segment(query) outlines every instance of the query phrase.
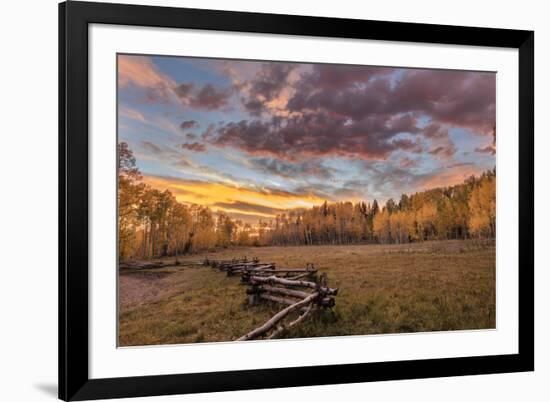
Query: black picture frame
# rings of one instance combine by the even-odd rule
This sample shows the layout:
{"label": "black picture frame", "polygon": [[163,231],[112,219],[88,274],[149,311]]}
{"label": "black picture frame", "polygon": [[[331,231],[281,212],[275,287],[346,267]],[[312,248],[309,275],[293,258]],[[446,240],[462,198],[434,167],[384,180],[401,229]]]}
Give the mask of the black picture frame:
{"label": "black picture frame", "polygon": [[[534,32],[517,30],[298,16],[131,5],[71,1],[59,4],[59,398],[66,400],[82,400],[283,387],[421,378],[528,371],[534,370],[534,49]],[[321,366],[98,379],[89,379],[88,322],[88,173],[88,25],[93,23],[153,27],[187,28],[206,30],[312,36],[513,48],[519,50],[519,236],[519,342],[517,354]]]}

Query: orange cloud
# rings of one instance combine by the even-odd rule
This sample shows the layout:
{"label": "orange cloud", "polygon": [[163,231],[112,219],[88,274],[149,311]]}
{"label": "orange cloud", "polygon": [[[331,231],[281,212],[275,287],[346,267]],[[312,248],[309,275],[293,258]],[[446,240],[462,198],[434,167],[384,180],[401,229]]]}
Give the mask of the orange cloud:
{"label": "orange cloud", "polygon": [[473,165],[462,165],[448,168],[442,172],[426,179],[419,187],[419,191],[440,187],[444,187],[457,185],[463,183],[465,179],[473,175],[476,176],[482,173],[482,170]]}
{"label": "orange cloud", "polygon": [[[153,176],[145,176],[143,181],[153,187],[162,190],[167,189],[171,191],[179,202],[199,204],[211,207],[215,211],[220,211],[228,213],[235,213],[257,217],[270,218],[274,217],[277,210],[287,210],[299,208],[309,208],[313,206],[322,204],[325,200],[309,193],[301,194],[266,188],[255,188],[212,182],[208,182]],[[251,208],[254,204],[258,208]]]}
{"label": "orange cloud", "polygon": [[146,124],[146,120],[143,114],[137,110],[131,108],[126,106],[121,106],[119,110],[119,116],[138,121]]}
{"label": "orange cloud", "polygon": [[149,58],[144,56],[140,56],[118,55],[118,81],[120,86],[125,86],[131,83],[138,86],[146,88],[157,88],[160,86],[164,88],[173,88],[176,84],[171,78],[161,73]]}

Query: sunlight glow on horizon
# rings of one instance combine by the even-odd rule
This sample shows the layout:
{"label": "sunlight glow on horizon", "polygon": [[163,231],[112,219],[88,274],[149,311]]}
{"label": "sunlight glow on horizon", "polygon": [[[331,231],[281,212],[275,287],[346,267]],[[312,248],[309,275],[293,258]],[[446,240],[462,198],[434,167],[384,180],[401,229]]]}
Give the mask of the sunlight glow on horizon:
{"label": "sunlight glow on horizon", "polygon": [[[311,194],[295,194],[283,191],[277,192],[267,190],[261,191],[243,187],[232,186],[221,183],[192,181],[174,178],[167,178],[143,175],[143,181],[155,188],[161,190],[170,190],[178,201],[187,204],[197,204],[207,206],[216,211],[221,211],[225,213],[237,213],[253,217],[274,218],[278,213],[299,208],[308,208],[320,205],[327,200]],[[251,210],[236,207],[243,205]],[[254,207],[262,209],[257,211]]]}

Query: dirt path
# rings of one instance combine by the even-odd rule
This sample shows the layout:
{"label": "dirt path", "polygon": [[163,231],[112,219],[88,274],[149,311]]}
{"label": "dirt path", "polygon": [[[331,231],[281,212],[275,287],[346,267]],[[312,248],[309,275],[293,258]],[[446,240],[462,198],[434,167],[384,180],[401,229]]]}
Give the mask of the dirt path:
{"label": "dirt path", "polygon": [[120,314],[141,305],[150,304],[165,299],[175,292],[175,289],[171,289],[169,278],[174,273],[166,272],[156,272],[145,271],[141,272],[125,272],[120,274],[119,279],[119,302]]}

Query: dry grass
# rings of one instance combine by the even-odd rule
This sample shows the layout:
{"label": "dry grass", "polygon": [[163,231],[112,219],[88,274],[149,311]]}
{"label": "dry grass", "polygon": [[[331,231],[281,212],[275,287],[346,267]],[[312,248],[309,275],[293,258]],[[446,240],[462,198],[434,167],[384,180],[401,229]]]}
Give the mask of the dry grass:
{"label": "dry grass", "polygon": [[[229,249],[207,254],[210,258],[223,259],[245,256],[259,257],[261,261],[277,263],[278,267],[304,268],[307,262],[313,262],[320,272],[327,272],[330,286],[341,288],[333,311],[318,312],[284,337],[308,337],[495,328],[495,253],[494,242],[448,241],[419,244],[389,246],[369,245],[249,248]],[[232,340],[261,324],[279,310],[279,306],[267,304],[253,307],[246,306],[245,288],[240,283],[239,277],[227,277],[223,272],[207,267],[171,267],[137,272],[122,272],[119,277],[120,313],[119,346],[225,341]],[[180,260],[196,261],[202,259],[205,255],[186,256]]]}

